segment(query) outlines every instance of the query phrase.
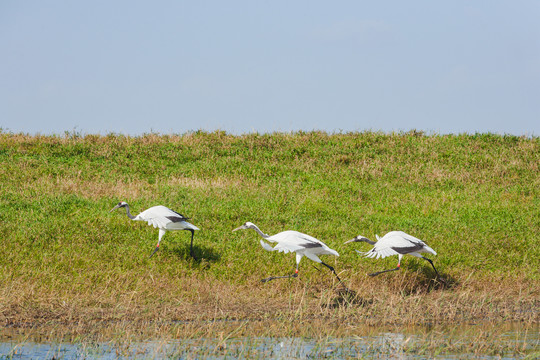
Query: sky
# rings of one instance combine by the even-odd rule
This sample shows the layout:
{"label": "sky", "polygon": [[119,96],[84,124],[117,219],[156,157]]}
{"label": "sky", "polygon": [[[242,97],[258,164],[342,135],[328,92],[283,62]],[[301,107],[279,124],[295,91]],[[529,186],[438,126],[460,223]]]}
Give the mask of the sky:
{"label": "sky", "polygon": [[536,0],[510,1],[364,1],[358,0],[230,1],[102,1],[2,0],[0,6],[0,131],[46,135],[64,133],[141,135],[145,133],[180,134],[199,130],[210,131],[221,130],[231,134],[308,131],[319,130],[331,133],[365,131],[401,132],[415,129],[436,134],[485,132],[532,136],[540,136],[540,2]]}

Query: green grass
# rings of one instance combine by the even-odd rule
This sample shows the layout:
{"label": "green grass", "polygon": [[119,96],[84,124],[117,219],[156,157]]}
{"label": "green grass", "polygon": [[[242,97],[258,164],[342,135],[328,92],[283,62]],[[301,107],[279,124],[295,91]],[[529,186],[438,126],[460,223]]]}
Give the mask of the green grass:
{"label": "green grass", "polygon": [[[3,245],[0,249],[0,312],[6,317],[51,311],[43,316],[54,317],[55,311],[76,318],[80,309],[94,309],[92,317],[112,309],[120,310],[132,306],[142,313],[156,307],[206,307],[207,311],[232,292],[240,304],[248,304],[251,296],[264,301],[285,301],[295,283],[287,280],[264,287],[257,282],[266,276],[290,273],[294,268],[294,256],[267,252],[260,248],[258,236],[254,231],[230,231],[249,220],[271,235],[289,228],[313,235],[340,253],[340,258],[324,257],[352,286],[395,284],[385,291],[394,292],[406,278],[434,278],[429,263],[411,258],[404,259],[402,271],[373,279],[364,277],[366,273],[395,266],[397,259],[372,260],[359,257],[353,249],[368,250],[368,245],[342,245],[358,234],[372,238],[392,230],[402,230],[424,240],[439,253],[433,260],[440,272],[460,286],[468,281],[489,283],[495,289],[505,283],[537,295],[540,263],[539,138],[486,134],[464,135],[426,135],[417,132],[390,134],[368,132],[331,135],[321,132],[232,136],[222,132],[198,132],[181,135],[107,136],[68,134],[61,136],[32,136],[0,132],[0,229]],[[123,212],[108,213],[119,200],[128,201],[134,214],[159,203],[190,217],[201,230],[195,234],[195,253],[204,260],[196,262],[189,258],[189,232],[169,232],[163,239],[161,249],[152,259],[147,259],[157,242],[158,231],[143,223],[130,221]],[[305,258],[300,265],[301,284],[323,288],[333,280],[326,269],[315,270]],[[303,298],[296,287],[291,303]],[[219,301],[212,293],[225,292]],[[265,312],[255,304],[253,311]],[[234,308],[234,298],[226,302]]]}

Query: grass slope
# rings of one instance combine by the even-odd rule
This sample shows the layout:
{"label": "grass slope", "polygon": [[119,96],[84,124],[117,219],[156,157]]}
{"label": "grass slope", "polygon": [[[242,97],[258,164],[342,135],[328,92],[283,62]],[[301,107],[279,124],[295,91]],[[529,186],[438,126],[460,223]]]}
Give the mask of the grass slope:
{"label": "grass slope", "polygon": [[[6,324],[47,321],[94,321],[123,318],[152,319],[265,318],[279,316],[357,316],[374,322],[399,320],[406,322],[452,320],[464,316],[498,316],[516,319],[537,318],[540,262],[539,137],[500,136],[491,134],[428,136],[417,132],[390,134],[368,132],[331,135],[321,132],[232,136],[222,132],[199,132],[182,135],[107,136],[68,134],[61,136],[33,136],[0,132],[0,231],[3,243],[0,249],[0,319]],[[355,299],[344,299],[335,293],[335,281],[326,268],[315,269],[307,258],[302,260],[299,279],[259,283],[265,276],[291,273],[295,267],[294,255],[264,252],[254,231],[230,232],[246,221],[253,222],[270,235],[290,228],[313,235],[340,253],[340,257],[325,256],[322,260],[335,267],[348,286],[359,294]],[[369,250],[368,244],[342,245],[346,241],[359,234],[372,238],[392,230],[402,230],[426,241],[439,255],[431,258],[450,286],[440,287],[427,261],[406,257],[401,270],[370,279],[366,273],[396,266],[396,257],[378,260],[360,258],[354,250]],[[159,203],[192,218],[191,222],[202,229],[195,234],[195,253],[204,260],[196,262],[189,257],[189,232],[168,232],[162,242],[161,250],[151,259],[147,259],[157,242],[158,231],[143,223],[130,221],[123,212],[108,213],[119,200],[128,201],[134,214]]]}

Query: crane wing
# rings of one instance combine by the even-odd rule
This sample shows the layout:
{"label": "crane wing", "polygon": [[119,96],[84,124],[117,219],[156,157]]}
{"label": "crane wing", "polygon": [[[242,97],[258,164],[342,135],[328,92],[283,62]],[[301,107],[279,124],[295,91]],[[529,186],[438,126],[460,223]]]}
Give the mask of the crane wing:
{"label": "crane wing", "polygon": [[177,223],[186,222],[188,218],[164,206],[159,205],[150,208],[142,212],[136,216],[134,220],[146,221],[150,225],[154,226],[156,228],[167,228],[168,225],[172,223]]}
{"label": "crane wing", "polygon": [[402,255],[420,252],[432,252],[437,254],[421,240],[413,236],[407,234],[401,231],[392,231],[379,240],[370,251],[365,253],[366,256],[372,258],[381,258],[394,255]]}
{"label": "crane wing", "polygon": [[293,252],[304,249],[305,248],[303,248],[299,246],[293,246],[289,244],[279,243],[273,247],[264,241],[260,240],[261,245],[265,250],[270,251],[277,251],[286,253]]}
{"label": "crane wing", "polygon": [[270,241],[276,242],[284,249],[291,249],[288,251],[295,251],[304,249],[317,248],[328,248],[324,243],[317,239],[309,235],[305,234],[295,231],[288,230],[277,234],[266,239]]}
{"label": "crane wing", "polygon": [[437,255],[435,251],[431,248],[423,241],[413,236],[401,231],[395,231],[389,233],[390,237],[389,242],[393,243],[392,244],[392,249],[401,254],[408,254],[412,253],[425,252],[432,253],[433,255]]}
{"label": "crane wing", "polygon": [[375,247],[369,251],[364,253],[365,257],[375,258],[377,259],[382,257],[383,258],[387,257],[388,256],[396,255],[400,254],[398,253],[394,250],[391,248],[387,247],[376,249]]}

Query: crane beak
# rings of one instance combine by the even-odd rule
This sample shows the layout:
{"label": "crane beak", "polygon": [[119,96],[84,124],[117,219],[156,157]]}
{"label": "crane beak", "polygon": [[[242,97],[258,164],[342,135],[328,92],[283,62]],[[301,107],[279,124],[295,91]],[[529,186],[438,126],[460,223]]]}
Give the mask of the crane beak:
{"label": "crane beak", "polygon": [[357,242],[358,241],[355,237],[354,239],[349,240],[344,243],[345,244],[353,242]]}
{"label": "crane beak", "polygon": [[117,205],[112,209],[109,211],[112,212],[121,206],[119,205]]}
{"label": "crane beak", "polygon": [[235,230],[231,230],[234,232],[238,230],[246,229],[247,228],[243,225],[239,227],[234,229]]}

